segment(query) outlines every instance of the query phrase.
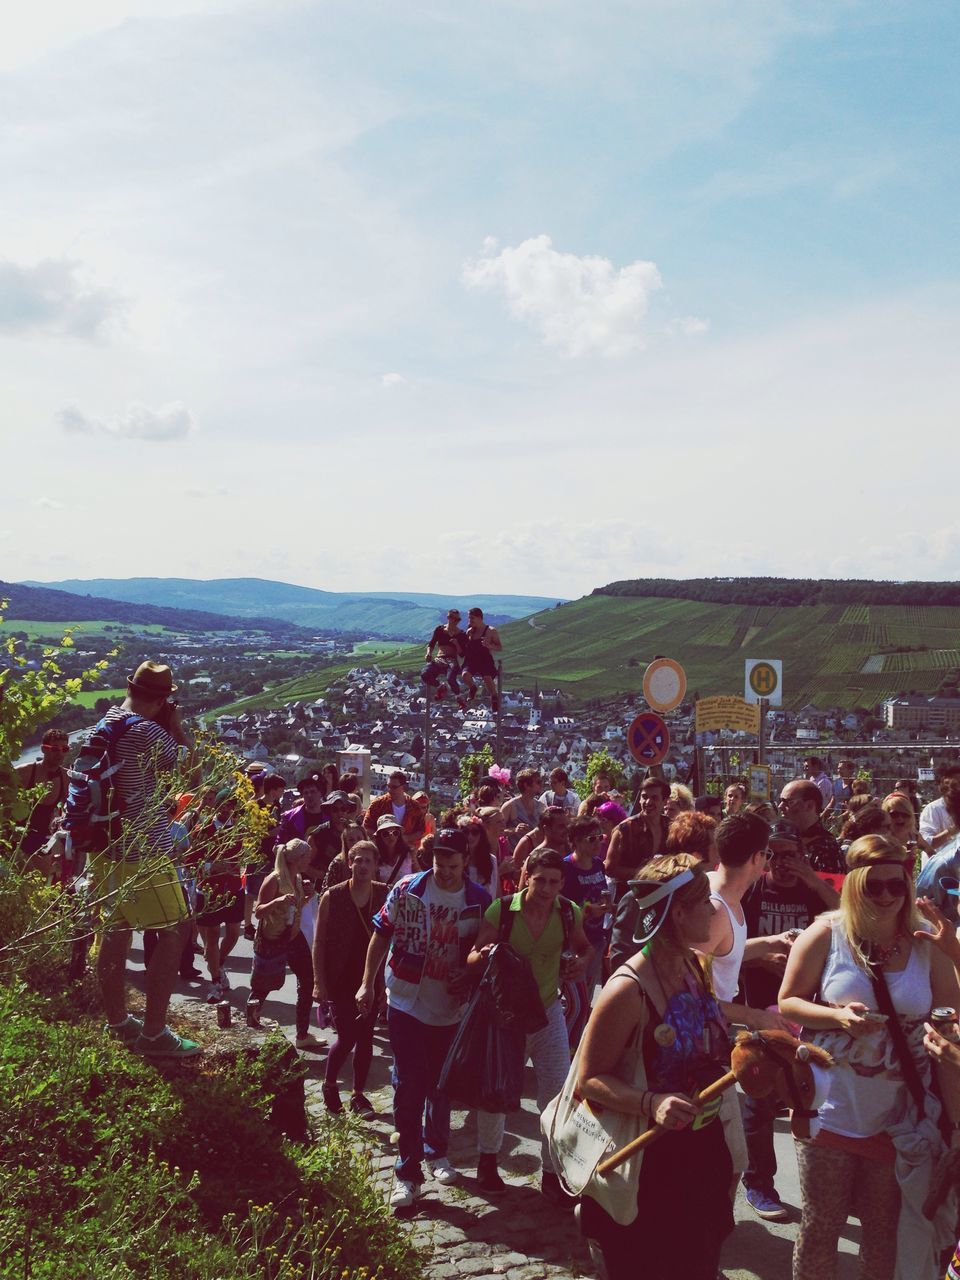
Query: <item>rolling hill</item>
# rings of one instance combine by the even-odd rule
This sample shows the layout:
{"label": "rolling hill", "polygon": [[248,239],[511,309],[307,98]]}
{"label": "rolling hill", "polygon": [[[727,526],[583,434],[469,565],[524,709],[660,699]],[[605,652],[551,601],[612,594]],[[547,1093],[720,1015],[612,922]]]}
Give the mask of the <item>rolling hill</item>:
{"label": "rolling hill", "polygon": [[468,607],[479,606],[493,624],[521,618],[555,603],[555,598],[482,594],[458,597],[427,593],[387,592],[332,592],[256,578],[202,580],[175,578],[81,579],[31,584],[81,595],[87,594],[157,606],[207,610],[238,617],[267,615],[318,630],[413,641],[427,637],[448,608],[458,606],[465,617]]}
{"label": "rolling hill", "polygon": [[232,617],[209,611],[190,608],[175,608],[69,592],[43,587],[0,581],[0,597],[9,600],[7,615],[9,620],[62,623],[85,622],[98,625],[119,623],[164,628],[174,631],[226,631],[247,628],[278,635],[289,635],[291,626],[269,617]]}
{"label": "rolling hill", "polygon": [[[656,655],[673,657],[686,668],[689,691],[702,694],[742,693],[745,657],[781,658],[784,663],[784,706],[796,709],[810,702],[822,707],[871,707],[901,690],[936,693],[951,672],[960,672],[960,606],[835,604],[786,606],[714,603],[676,598],[594,595],[501,627],[506,685],[516,687],[560,688],[574,702],[641,690],[643,668]],[[315,696],[359,659],[319,672],[317,679],[302,678],[257,697],[257,705],[275,705],[294,699]],[[419,646],[376,661],[384,669],[418,670],[423,656]]]}

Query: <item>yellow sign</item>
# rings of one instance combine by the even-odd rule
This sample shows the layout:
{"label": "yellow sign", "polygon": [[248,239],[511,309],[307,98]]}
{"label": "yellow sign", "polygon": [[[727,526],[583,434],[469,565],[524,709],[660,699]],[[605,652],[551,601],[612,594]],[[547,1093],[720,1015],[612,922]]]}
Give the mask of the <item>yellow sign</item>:
{"label": "yellow sign", "polygon": [[716,731],[723,728],[755,734],[759,734],[760,724],[760,710],[758,704],[748,704],[741,698],[731,695],[719,695],[698,700],[695,705],[695,729],[697,733]]}
{"label": "yellow sign", "polygon": [[769,801],[771,796],[771,767],[764,765],[755,765],[748,766],[749,795],[751,799]]}

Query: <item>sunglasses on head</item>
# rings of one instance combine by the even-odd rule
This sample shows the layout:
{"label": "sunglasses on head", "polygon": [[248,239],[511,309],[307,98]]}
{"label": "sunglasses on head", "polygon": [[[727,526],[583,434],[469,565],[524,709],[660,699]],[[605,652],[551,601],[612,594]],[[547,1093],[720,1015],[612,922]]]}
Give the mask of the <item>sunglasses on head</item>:
{"label": "sunglasses on head", "polygon": [[895,898],[902,898],[906,896],[908,887],[905,879],[901,876],[881,877],[877,878],[867,876],[864,885],[864,892],[867,897],[875,899],[881,897],[885,894]]}

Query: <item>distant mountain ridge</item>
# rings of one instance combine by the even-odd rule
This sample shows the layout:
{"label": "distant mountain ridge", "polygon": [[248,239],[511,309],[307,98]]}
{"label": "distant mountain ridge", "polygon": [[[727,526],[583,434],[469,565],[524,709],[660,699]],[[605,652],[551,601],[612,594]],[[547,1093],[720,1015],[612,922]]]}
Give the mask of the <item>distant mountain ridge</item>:
{"label": "distant mountain ridge", "polygon": [[852,579],[804,579],[769,577],[731,577],[725,578],[620,580],[594,589],[593,596],[680,599],[721,604],[742,604],[758,606],[867,605],[906,605],[960,607],[960,581],[895,581]]}
{"label": "distant mountain ridge", "polygon": [[525,617],[559,603],[554,597],[483,594],[466,596],[400,592],[334,592],[258,578],[200,580],[184,578],[132,578],[114,579],[64,580],[50,583],[28,582],[28,586],[52,589],[80,596],[88,594],[147,605],[212,611],[241,618],[271,614],[275,618],[318,630],[364,634],[376,638],[407,640],[426,639],[449,607],[459,607],[465,618],[468,607],[478,606],[493,625]]}
{"label": "distant mountain ridge", "polygon": [[88,594],[80,594],[39,585],[5,582],[0,579],[0,597],[10,601],[6,616],[16,620],[71,622],[96,621],[165,626],[175,630],[227,631],[243,629],[255,629],[277,634],[290,632],[290,625],[268,617],[236,617],[199,609],[167,607]]}

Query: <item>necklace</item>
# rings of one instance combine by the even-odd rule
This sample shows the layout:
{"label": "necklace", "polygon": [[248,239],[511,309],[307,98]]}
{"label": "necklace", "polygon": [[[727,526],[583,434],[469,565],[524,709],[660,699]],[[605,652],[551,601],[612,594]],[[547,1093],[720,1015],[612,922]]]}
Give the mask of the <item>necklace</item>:
{"label": "necklace", "polygon": [[888,963],[898,955],[903,938],[898,935],[888,946],[882,946],[877,942],[861,941],[872,963],[882,966]]}

